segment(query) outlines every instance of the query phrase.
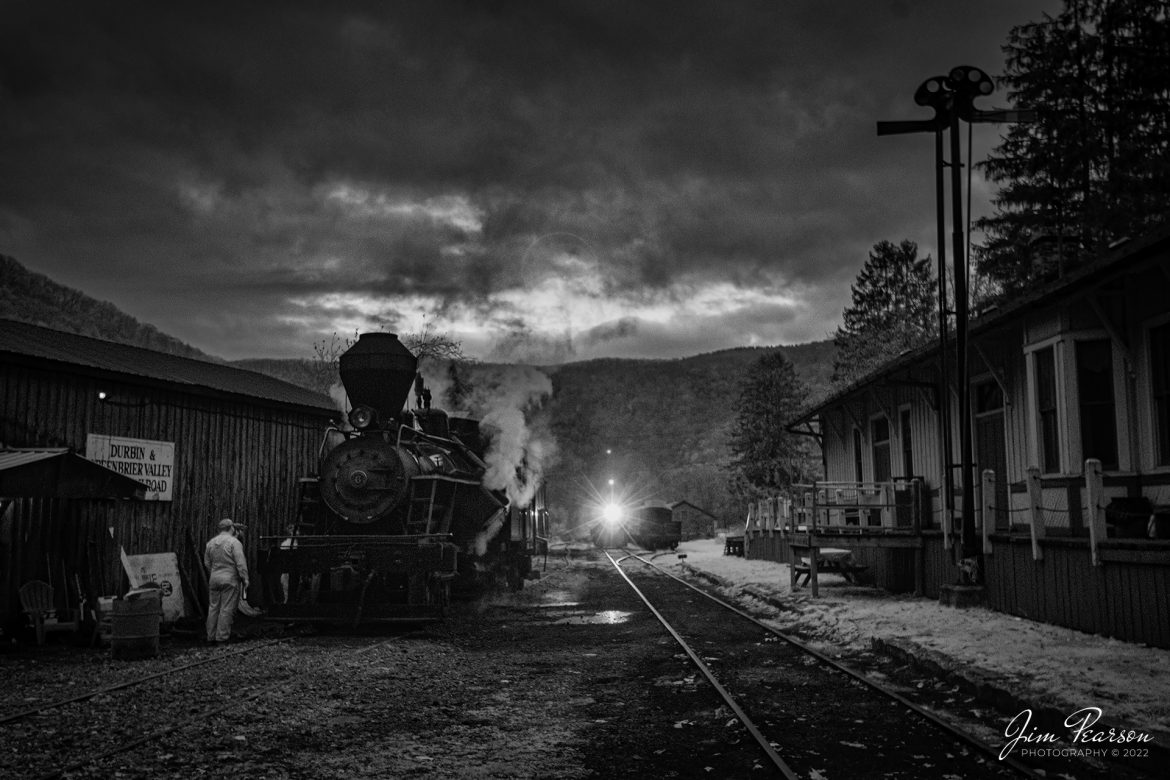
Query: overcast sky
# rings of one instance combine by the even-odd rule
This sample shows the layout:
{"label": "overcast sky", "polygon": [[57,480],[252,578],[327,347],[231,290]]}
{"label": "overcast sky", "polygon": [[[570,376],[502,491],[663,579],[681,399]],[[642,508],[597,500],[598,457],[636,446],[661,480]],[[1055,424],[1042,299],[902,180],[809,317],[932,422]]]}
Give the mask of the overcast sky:
{"label": "overcast sky", "polygon": [[[475,357],[550,362],[598,357],[676,357],[741,345],[793,344],[830,337],[868,250],[879,240],[916,239],[923,253],[934,254],[933,144],[928,134],[877,138],[876,120],[927,118],[911,97],[921,81],[965,63],[999,76],[1008,30],[1061,7],[1054,0],[823,0],[615,2],[119,2],[6,0],[0,4],[0,252],[222,358],[311,356],[314,341],[367,329],[448,331]],[[998,131],[983,125],[974,145],[977,158],[992,148]],[[986,210],[988,189],[975,180],[976,215]],[[977,106],[1008,106],[1002,89]]]}

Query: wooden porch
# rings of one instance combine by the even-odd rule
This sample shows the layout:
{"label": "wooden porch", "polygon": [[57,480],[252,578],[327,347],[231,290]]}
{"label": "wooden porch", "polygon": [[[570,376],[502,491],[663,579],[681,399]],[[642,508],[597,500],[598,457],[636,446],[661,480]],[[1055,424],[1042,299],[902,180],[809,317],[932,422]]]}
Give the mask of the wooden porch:
{"label": "wooden porch", "polygon": [[759,502],[745,529],[745,555],[790,563],[793,587],[798,574],[806,574],[812,596],[819,597],[823,556],[821,550],[850,550],[850,573],[868,571],[867,579],[880,587],[896,592],[911,590],[917,595],[923,595],[925,572],[923,526],[929,524],[929,497],[925,493],[922,479],[900,479],[886,482],[820,482],[794,486],[787,495]]}

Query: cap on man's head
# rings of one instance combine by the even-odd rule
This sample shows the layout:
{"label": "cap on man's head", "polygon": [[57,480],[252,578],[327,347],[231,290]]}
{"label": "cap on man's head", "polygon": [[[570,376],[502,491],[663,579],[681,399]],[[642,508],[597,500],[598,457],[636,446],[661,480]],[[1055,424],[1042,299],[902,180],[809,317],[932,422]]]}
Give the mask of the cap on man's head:
{"label": "cap on man's head", "polygon": [[218,522],[218,529],[221,531],[236,529],[242,529],[246,526],[236,523],[235,524],[231,518],[224,518]]}

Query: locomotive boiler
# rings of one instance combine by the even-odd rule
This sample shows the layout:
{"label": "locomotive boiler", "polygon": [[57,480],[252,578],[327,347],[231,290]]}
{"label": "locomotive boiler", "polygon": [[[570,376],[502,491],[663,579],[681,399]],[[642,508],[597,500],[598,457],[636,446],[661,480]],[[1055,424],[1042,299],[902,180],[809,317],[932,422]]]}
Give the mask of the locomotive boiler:
{"label": "locomotive boiler", "polygon": [[[504,493],[485,487],[485,440],[475,419],[451,416],[432,407],[414,355],[391,333],[366,333],[340,357],[340,376],[349,400],[348,424],[328,428],[320,451],[318,473],[299,480],[299,515],[288,536],[264,538],[263,571],[269,618],[351,624],[440,618],[452,594],[470,594],[498,582],[518,589],[531,571],[532,557],[546,536],[547,513],[539,490],[531,506],[510,505]],[[406,406],[413,387],[416,398],[416,408]]]}

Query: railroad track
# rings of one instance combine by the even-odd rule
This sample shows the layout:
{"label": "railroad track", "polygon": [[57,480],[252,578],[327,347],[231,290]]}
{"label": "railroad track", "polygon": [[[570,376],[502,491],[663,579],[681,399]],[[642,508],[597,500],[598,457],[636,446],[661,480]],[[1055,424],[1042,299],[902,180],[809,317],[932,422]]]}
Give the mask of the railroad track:
{"label": "railroad track", "polygon": [[[296,639],[285,638],[246,645],[230,651],[214,651],[207,657],[112,685],[102,686],[32,708],[0,717],[0,776],[40,778],[107,776],[102,764],[182,730],[204,728],[218,717],[252,709],[265,698],[277,703],[298,699],[296,692],[312,682],[305,679],[305,657],[313,657],[318,650],[310,646],[298,646]],[[326,649],[335,665],[342,665],[351,656],[361,655],[393,641],[386,640],[336,654],[336,648]]]}
{"label": "railroad track", "polygon": [[1109,768],[1088,766],[1080,759],[1063,759],[1046,763],[1040,771],[1012,757],[998,759],[1002,745],[993,746],[904,696],[763,623],[741,609],[659,567],[643,555],[624,551],[604,555],[653,613],[750,734],[775,770],[785,778],[897,777],[901,778],[976,777],[1110,777]]}
{"label": "railroad track", "polygon": [[126,690],[156,680],[177,675],[185,671],[213,663],[219,663],[235,656],[251,653],[272,645],[289,641],[283,638],[247,646],[225,653],[215,653],[194,661],[143,676],[136,676],[126,681],[91,689],[82,693],[69,696],[32,708],[0,716],[0,726],[35,717],[72,704],[89,700],[103,695]]}

